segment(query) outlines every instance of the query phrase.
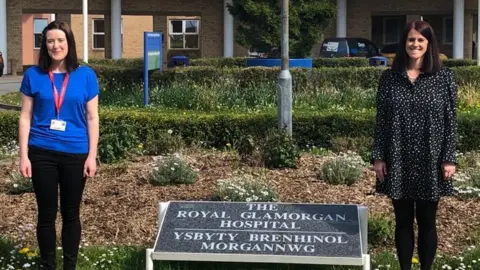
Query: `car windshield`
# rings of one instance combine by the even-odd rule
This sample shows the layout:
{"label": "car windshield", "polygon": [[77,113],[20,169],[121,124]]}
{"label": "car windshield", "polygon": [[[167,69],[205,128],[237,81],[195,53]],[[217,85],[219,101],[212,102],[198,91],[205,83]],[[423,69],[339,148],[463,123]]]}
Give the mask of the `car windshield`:
{"label": "car windshield", "polygon": [[347,55],[347,48],[346,43],[347,42],[343,41],[338,40],[340,41],[325,41],[322,45],[320,53],[320,56],[328,57],[337,56],[343,57],[343,56]]}

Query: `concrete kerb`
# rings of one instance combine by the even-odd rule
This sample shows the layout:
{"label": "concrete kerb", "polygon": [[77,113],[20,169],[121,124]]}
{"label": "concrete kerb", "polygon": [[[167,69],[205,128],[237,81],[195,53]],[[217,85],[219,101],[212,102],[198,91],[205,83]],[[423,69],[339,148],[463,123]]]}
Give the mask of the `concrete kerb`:
{"label": "concrete kerb", "polygon": [[0,103],[0,109],[3,110],[19,111],[21,110],[21,106],[14,105],[2,103]]}

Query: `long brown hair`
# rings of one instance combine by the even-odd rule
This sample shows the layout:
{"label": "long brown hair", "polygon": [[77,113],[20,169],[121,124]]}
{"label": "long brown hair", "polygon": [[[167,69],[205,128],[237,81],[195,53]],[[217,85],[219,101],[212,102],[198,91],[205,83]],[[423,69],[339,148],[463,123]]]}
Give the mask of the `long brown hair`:
{"label": "long brown hair", "polygon": [[411,60],[406,51],[406,43],[408,36],[409,32],[413,29],[417,31],[422,35],[428,40],[428,45],[424,57],[422,64],[421,71],[427,73],[436,73],[442,68],[442,64],[439,55],[439,50],[437,42],[433,28],[426,21],[415,20],[410,22],[406,25],[404,29],[400,40],[397,47],[397,52],[392,64],[392,70],[401,72],[405,70],[408,66]]}
{"label": "long brown hair", "polygon": [[68,52],[65,58],[66,69],[70,73],[79,66],[76,50],[76,45],[74,35],[69,26],[66,22],[56,20],[47,25],[42,32],[42,38],[39,55],[38,66],[47,73],[50,68],[52,64],[52,60],[48,52],[46,41],[46,35],[48,31],[56,29],[60,30],[64,32],[67,40],[68,48]]}

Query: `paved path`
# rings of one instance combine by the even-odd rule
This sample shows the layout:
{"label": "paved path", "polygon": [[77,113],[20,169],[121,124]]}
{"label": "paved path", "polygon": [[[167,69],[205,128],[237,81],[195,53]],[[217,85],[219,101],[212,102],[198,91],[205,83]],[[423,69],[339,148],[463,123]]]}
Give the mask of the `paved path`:
{"label": "paved path", "polygon": [[[0,95],[6,94],[12,92],[17,92],[19,88],[23,77],[19,76],[3,75],[0,79]],[[10,106],[2,104],[0,104],[0,111],[7,110],[18,110],[18,106]]]}
{"label": "paved path", "polygon": [[0,95],[2,95],[10,92],[14,92],[18,91],[19,88],[23,77],[21,76],[20,76],[3,75],[0,79]]}

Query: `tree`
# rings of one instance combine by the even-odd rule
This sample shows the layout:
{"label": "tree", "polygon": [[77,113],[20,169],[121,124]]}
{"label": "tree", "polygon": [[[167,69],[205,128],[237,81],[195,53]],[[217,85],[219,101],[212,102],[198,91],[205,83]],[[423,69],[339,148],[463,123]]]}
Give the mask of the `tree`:
{"label": "tree", "polygon": [[[236,39],[237,43],[259,53],[267,53],[270,57],[279,58],[281,50],[281,0],[233,0],[231,4],[227,4],[227,8],[236,21]],[[336,15],[336,5],[330,0],[291,0],[289,6],[289,47],[290,57],[299,58],[309,57],[313,47],[319,40],[325,28],[330,26]]]}

